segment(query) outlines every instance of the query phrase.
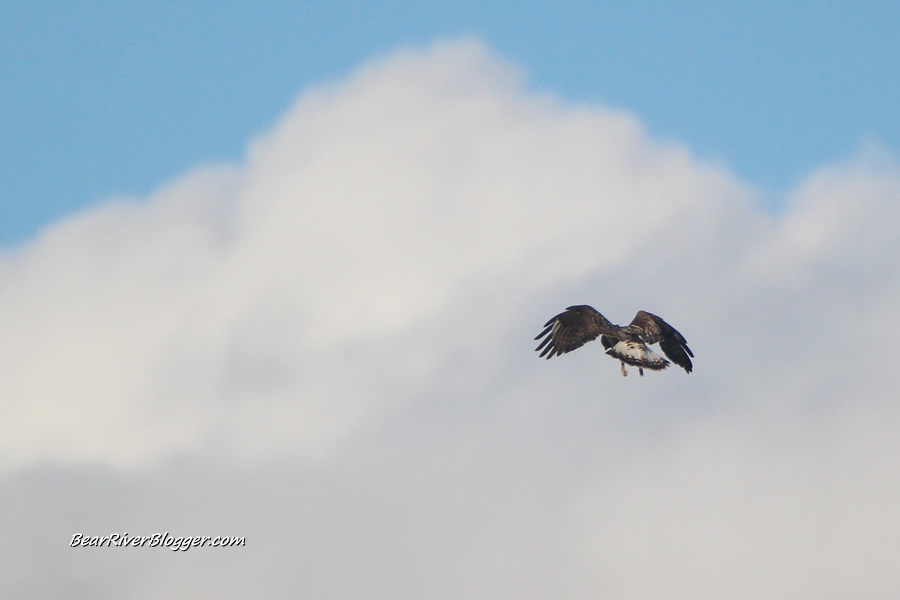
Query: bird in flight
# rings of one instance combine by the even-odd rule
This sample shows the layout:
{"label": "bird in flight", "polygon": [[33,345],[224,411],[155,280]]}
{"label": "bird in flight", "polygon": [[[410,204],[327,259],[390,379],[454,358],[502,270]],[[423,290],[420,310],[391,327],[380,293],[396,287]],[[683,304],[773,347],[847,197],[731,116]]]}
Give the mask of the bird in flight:
{"label": "bird in flight", "polygon": [[[659,317],[643,310],[639,311],[628,326],[619,326],[612,323],[590,305],[569,306],[564,312],[550,319],[535,340],[544,339],[536,349],[542,357],[550,358],[576,349],[600,336],[606,354],[620,361],[623,376],[627,376],[626,364],[637,367],[642,377],[644,369],[664,370],[671,362],[681,367],[689,374],[692,370],[692,353],[684,337],[675,329]],[[647,345],[658,343],[668,360],[653,352]]]}

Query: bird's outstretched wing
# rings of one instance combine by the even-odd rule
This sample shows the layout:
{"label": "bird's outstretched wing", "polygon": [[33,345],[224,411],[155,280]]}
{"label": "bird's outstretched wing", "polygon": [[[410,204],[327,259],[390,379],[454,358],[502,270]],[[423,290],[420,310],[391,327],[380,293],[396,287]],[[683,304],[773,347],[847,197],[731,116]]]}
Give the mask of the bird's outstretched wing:
{"label": "bird's outstretched wing", "polygon": [[604,316],[590,306],[583,305],[569,307],[563,312],[553,317],[545,324],[544,329],[534,340],[547,336],[535,350],[541,352],[540,356],[548,359],[578,348],[602,334],[612,334],[619,328],[607,320]]}
{"label": "bird's outstretched wing", "polygon": [[679,332],[661,318],[653,314],[643,311],[639,311],[630,324],[639,328],[642,332],[641,336],[644,341],[649,344],[659,343],[661,349],[668,359],[689,373],[692,371],[692,362],[690,358],[694,356],[685,339]]}

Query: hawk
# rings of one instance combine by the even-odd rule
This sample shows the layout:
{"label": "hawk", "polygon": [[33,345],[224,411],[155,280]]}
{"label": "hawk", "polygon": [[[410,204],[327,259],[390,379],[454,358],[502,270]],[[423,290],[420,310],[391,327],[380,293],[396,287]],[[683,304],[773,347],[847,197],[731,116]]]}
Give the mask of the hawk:
{"label": "hawk", "polygon": [[[619,326],[612,323],[590,305],[569,306],[564,312],[550,319],[535,340],[543,339],[535,351],[541,351],[540,356],[548,359],[574,350],[599,337],[607,355],[620,360],[622,375],[627,376],[626,364],[637,367],[642,377],[644,369],[664,370],[671,362],[681,367],[689,374],[692,370],[692,362],[690,358],[694,356],[683,336],[659,316],[640,310],[628,326]],[[653,352],[647,345],[657,343],[669,361]]]}

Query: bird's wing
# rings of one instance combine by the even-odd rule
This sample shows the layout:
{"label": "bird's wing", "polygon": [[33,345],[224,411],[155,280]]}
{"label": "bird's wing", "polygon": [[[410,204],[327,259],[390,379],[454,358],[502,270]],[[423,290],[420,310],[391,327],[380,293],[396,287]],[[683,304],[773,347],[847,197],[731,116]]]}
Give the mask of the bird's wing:
{"label": "bird's wing", "polygon": [[609,322],[604,316],[590,306],[582,305],[568,307],[565,311],[553,317],[545,324],[544,329],[534,340],[547,336],[535,350],[541,352],[540,356],[548,359],[556,355],[563,354],[578,348],[602,334],[614,334],[618,327]]}
{"label": "bird's wing", "polygon": [[675,364],[685,369],[689,374],[692,370],[692,362],[690,358],[694,356],[685,339],[679,332],[661,318],[653,314],[640,310],[636,315],[631,323],[642,331],[641,337],[647,344],[653,344],[658,342],[663,353]]}

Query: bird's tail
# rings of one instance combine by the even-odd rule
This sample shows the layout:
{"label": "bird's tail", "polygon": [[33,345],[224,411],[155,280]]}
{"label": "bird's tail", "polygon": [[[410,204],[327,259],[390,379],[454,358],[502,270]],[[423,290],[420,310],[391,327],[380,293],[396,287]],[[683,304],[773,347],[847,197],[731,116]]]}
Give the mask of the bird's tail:
{"label": "bird's tail", "polygon": [[629,365],[652,370],[661,370],[666,368],[670,364],[669,361],[655,353],[642,342],[627,340],[624,341],[602,335],[601,340],[607,354]]}

